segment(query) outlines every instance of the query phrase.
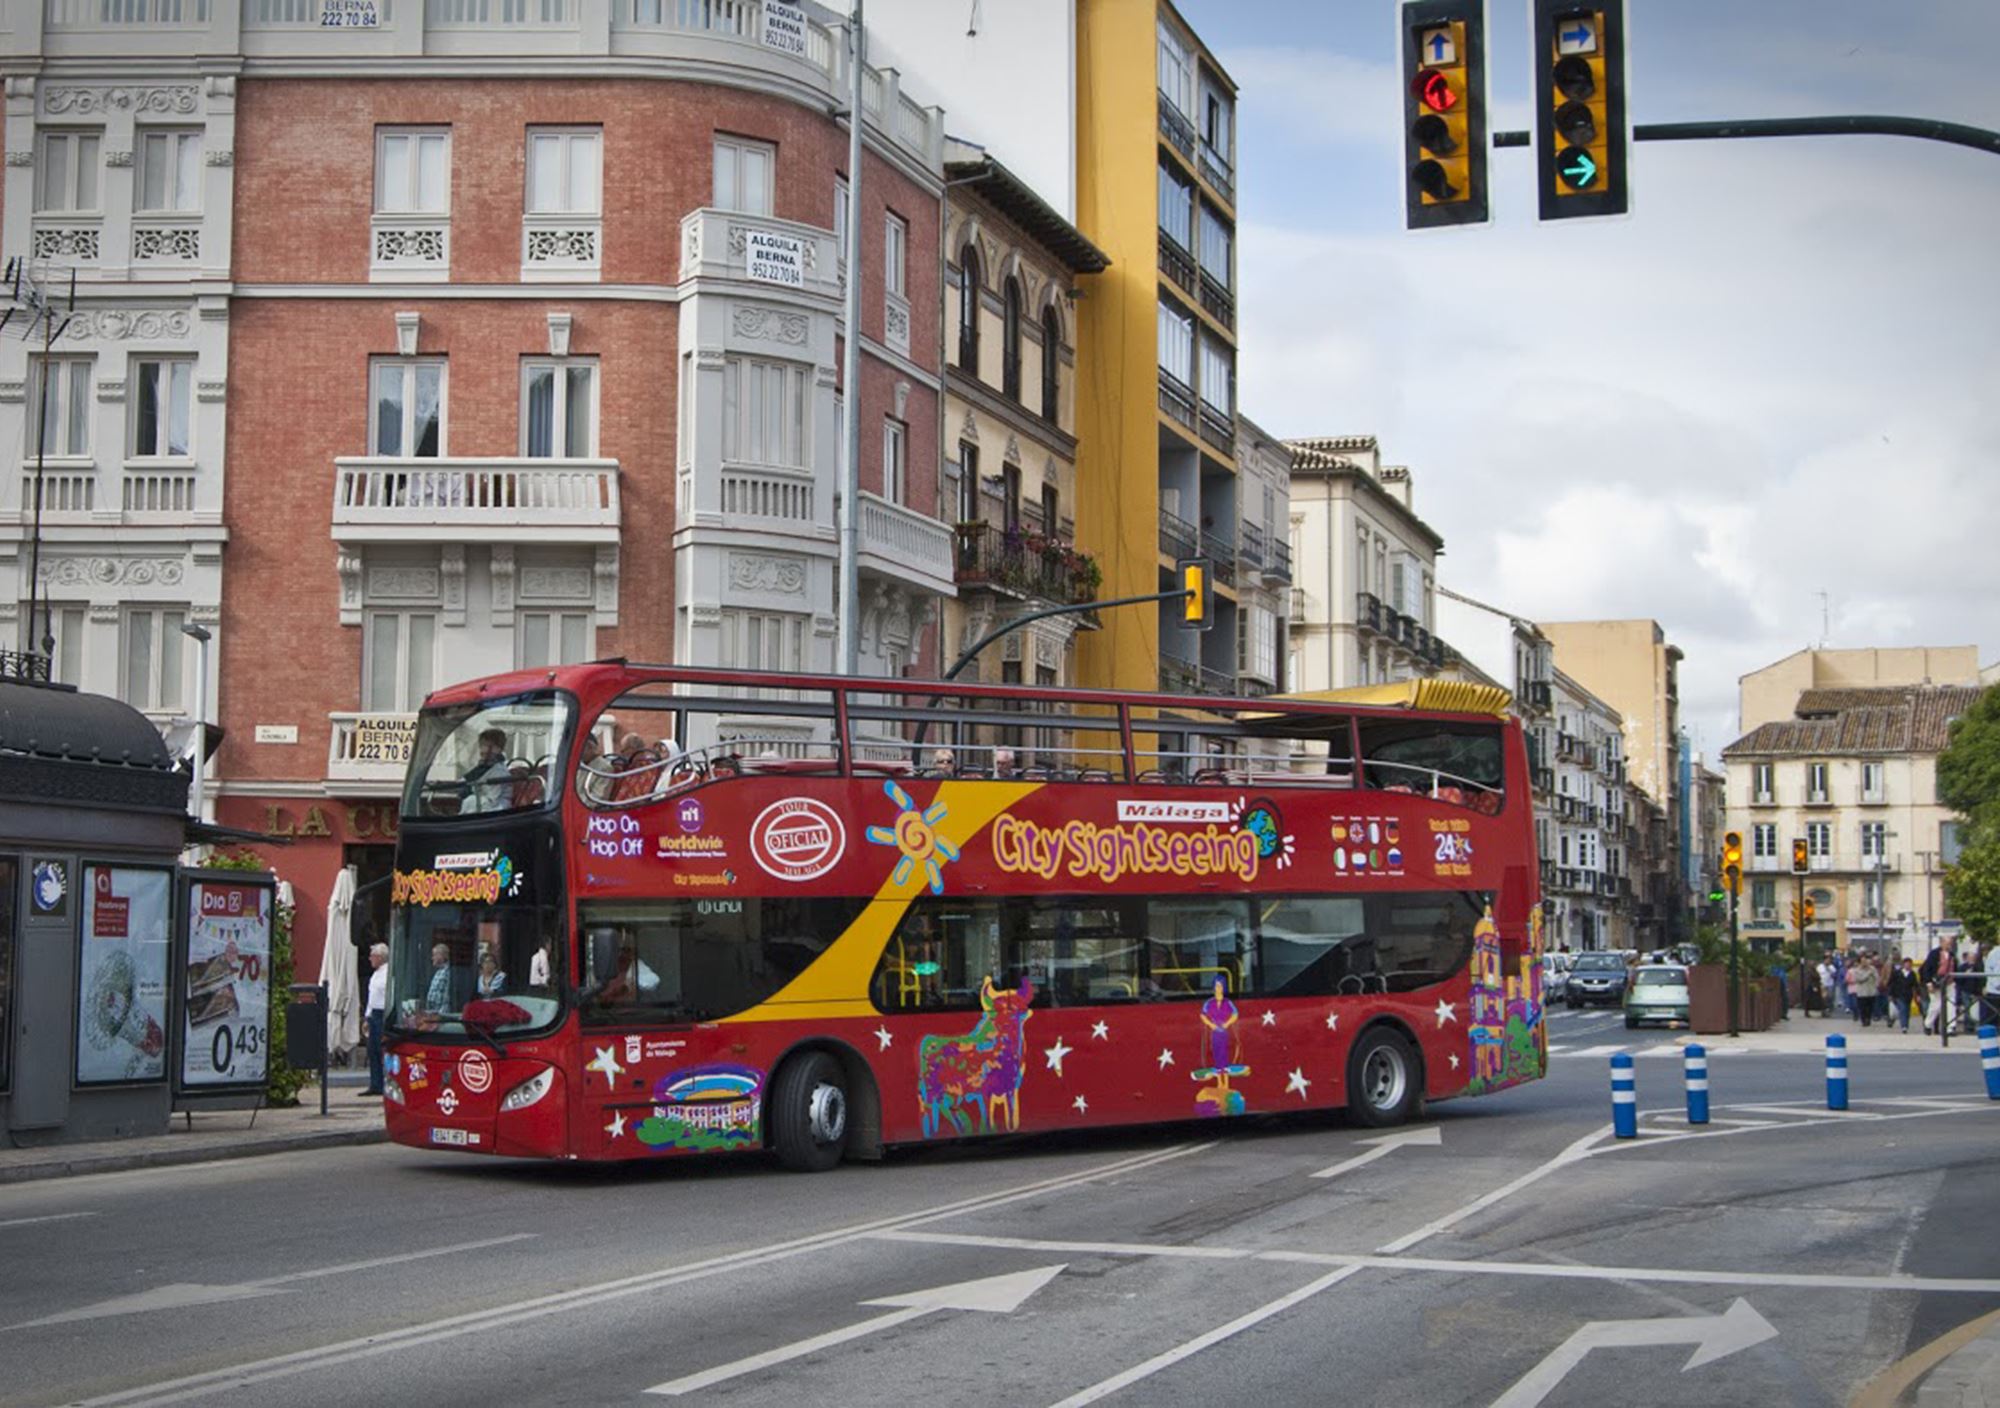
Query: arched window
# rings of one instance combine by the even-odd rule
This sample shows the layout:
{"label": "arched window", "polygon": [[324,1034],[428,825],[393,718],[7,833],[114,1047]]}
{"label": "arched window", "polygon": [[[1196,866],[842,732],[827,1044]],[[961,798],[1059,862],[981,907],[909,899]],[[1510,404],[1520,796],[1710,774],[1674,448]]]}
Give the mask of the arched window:
{"label": "arched window", "polygon": [[1018,401],[1021,396],[1021,343],[1022,333],[1020,284],[1010,275],[1004,287],[1003,322],[1003,394]]}
{"label": "arched window", "polygon": [[968,242],[960,252],[958,280],[959,306],[958,352],[957,361],[960,368],[976,376],[978,371],[979,347],[979,310],[981,282],[979,256],[974,245]]}
{"label": "arched window", "polygon": [[1044,310],[1042,318],[1042,359],[1041,416],[1053,425],[1059,421],[1059,398],[1061,349],[1062,341],[1060,320],[1056,307],[1052,304]]}

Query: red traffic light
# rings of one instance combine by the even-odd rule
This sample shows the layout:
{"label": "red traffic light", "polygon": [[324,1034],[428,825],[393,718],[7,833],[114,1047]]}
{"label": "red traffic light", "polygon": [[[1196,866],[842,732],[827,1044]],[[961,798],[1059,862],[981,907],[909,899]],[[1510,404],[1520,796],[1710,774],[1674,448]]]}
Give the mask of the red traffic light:
{"label": "red traffic light", "polygon": [[1432,112],[1441,113],[1447,112],[1456,107],[1460,96],[1443,73],[1434,71],[1418,74],[1412,83],[1412,91],[1421,103]]}

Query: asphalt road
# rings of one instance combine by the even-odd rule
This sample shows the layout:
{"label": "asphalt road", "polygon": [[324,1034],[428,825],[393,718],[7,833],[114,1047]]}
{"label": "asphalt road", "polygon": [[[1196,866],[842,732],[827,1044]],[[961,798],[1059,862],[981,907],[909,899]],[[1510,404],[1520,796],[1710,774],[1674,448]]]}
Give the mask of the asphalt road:
{"label": "asphalt road", "polygon": [[928,1149],[816,1177],[788,1175],[757,1159],[611,1168],[528,1165],[380,1145],[0,1188],[0,1404],[213,1402],[301,1407],[410,1399],[427,1405],[721,1403],[1185,1404],[1844,1404],[1872,1377],[1934,1336],[2000,1306],[1998,1105],[1984,1100],[1972,1048],[1856,1060],[1852,1112],[1828,1115],[1817,1058],[1751,1054],[1713,1058],[1714,1125],[1697,1134],[1681,1123],[1677,1062],[1639,1059],[1643,1138],[1612,1143],[1603,1046],[1627,1040],[1617,1015],[1556,1013],[1551,1078],[1518,1091],[1436,1107],[1413,1143],[1369,1144],[1370,1131],[1309,1117]]}

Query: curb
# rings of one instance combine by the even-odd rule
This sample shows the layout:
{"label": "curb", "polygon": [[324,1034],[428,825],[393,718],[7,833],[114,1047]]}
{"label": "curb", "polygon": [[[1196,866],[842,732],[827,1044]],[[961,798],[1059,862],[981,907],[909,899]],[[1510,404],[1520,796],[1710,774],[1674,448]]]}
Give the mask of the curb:
{"label": "curb", "polygon": [[306,1133],[214,1144],[198,1148],[177,1148],[122,1152],[82,1152],[66,1157],[59,1155],[44,1161],[0,1167],[0,1186],[56,1178],[200,1163],[321,1148],[384,1143],[389,1140],[385,1128],[374,1128]]}
{"label": "curb", "polygon": [[1994,1328],[1956,1349],[1934,1368],[1919,1384],[1915,1399],[1916,1408],[1981,1408],[1988,1403],[2000,1403],[2000,1328]]}

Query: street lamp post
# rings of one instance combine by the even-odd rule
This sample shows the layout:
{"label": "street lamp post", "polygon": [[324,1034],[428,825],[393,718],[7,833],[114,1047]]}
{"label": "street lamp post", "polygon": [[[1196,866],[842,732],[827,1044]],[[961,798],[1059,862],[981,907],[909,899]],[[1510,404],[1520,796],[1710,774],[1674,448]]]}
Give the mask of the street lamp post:
{"label": "street lamp post", "polygon": [[864,105],[865,41],[862,0],[853,0],[849,29],[849,131],[844,303],[845,339],[843,343],[841,485],[839,500],[837,639],[838,646],[837,673],[852,675],[859,673],[858,545],[860,414],[861,222]]}
{"label": "street lamp post", "polygon": [[205,718],[210,644],[212,640],[212,633],[201,625],[190,623],[181,627],[181,633],[197,642],[196,701],[192,711],[194,730],[193,774],[190,795],[191,813],[197,822],[205,819],[206,726]]}

